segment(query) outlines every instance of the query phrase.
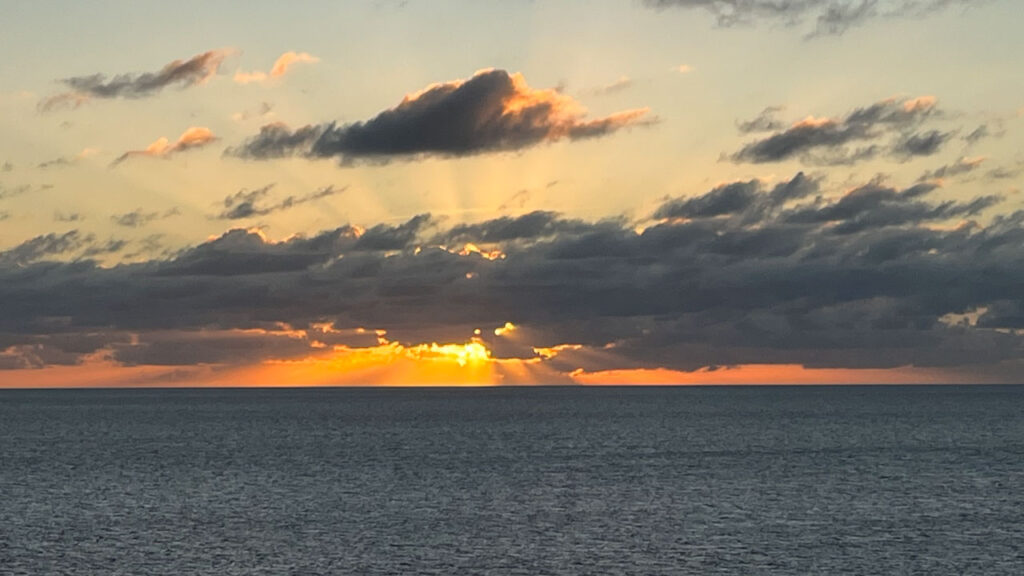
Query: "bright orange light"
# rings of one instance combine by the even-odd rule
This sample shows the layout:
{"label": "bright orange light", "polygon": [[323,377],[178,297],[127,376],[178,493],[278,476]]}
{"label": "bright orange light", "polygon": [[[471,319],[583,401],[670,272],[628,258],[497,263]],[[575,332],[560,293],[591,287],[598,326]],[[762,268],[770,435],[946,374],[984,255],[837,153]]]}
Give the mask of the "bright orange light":
{"label": "bright orange light", "polygon": [[665,369],[631,369],[588,372],[579,369],[571,374],[574,381],[588,385],[623,385],[628,384],[651,385],[754,385],[758,384],[777,385],[822,384],[892,384],[939,383],[950,380],[950,376],[939,370],[908,367],[885,369],[808,368],[801,365],[764,365],[752,364],[716,369],[704,369],[688,372]]}
{"label": "bright orange light", "polygon": [[506,322],[503,326],[498,328],[494,329],[494,336],[502,336],[512,332],[518,328],[510,322]]}

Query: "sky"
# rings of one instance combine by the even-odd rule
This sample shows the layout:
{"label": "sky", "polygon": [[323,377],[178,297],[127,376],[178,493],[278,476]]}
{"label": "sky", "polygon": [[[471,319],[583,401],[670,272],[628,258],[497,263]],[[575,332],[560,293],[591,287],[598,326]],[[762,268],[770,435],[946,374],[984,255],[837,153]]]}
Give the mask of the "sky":
{"label": "sky", "polygon": [[1014,0],[664,0],[268,2],[8,2],[0,28],[0,387],[607,384],[1018,383],[1024,366],[1024,135],[1023,14]]}

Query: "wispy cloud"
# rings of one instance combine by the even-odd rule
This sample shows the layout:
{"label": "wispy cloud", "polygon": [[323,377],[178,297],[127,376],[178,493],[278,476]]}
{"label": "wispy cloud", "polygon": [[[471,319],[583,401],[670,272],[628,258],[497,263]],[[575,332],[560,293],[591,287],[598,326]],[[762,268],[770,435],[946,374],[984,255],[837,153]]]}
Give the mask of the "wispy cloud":
{"label": "wispy cloud", "polygon": [[[927,156],[935,153],[949,140],[953,133],[934,130],[923,132],[914,132],[924,121],[941,115],[934,97],[924,96],[905,100],[889,99],[855,110],[840,118],[809,116],[782,130],[775,116],[777,109],[768,108],[756,118],[738,125],[740,132],[745,133],[777,130],[768,136],[748,143],[728,157],[736,162],[768,163],[796,158],[811,164],[830,165],[849,164],[873,158],[883,153],[902,159],[914,156]],[[877,143],[880,138],[894,139],[885,145]]]}
{"label": "wispy cloud", "polygon": [[952,7],[971,8],[990,0],[643,0],[647,6],[655,8],[675,8],[702,11],[711,15],[719,26],[727,27],[764,21],[791,27],[810,21],[814,24],[805,33],[806,37],[843,34],[849,30],[876,19],[907,18],[921,18]]}
{"label": "wispy cloud", "polygon": [[266,118],[273,115],[273,104],[266,102],[261,102],[259,105],[252,109],[243,110],[243,111],[232,114],[231,118],[237,122],[244,122],[250,119]]}
{"label": "wispy cloud", "polygon": [[133,157],[143,157],[166,158],[180,152],[205,147],[219,139],[206,127],[190,127],[172,144],[166,137],[162,137],[155,141],[145,148],[140,150],[131,150],[124,153],[113,162],[111,166],[115,166]]}
{"label": "wispy cloud", "polygon": [[140,98],[152,96],[171,86],[185,88],[203,84],[218,71],[223,61],[232,51],[226,50],[213,50],[195,56],[185,61],[176,60],[166,65],[156,72],[129,74],[119,74],[109,78],[103,74],[97,74],[67,78],[60,81],[71,90],[45,98],[39,102],[38,109],[44,113],[59,108],[77,108],[91,99]]}
{"label": "wispy cloud", "polygon": [[75,164],[82,160],[95,156],[99,151],[94,148],[86,148],[72,156],[64,156],[55,158],[40,163],[36,166],[41,169],[46,169],[64,167],[70,166]]}
{"label": "wispy cloud", "polygon": [[633,86],[634,82],[630,77],[624,75],[611,82],[602,86],[597,87],[589,91],[588,93],[596,96],[607,95],[623,91]]}
{"label": "wispy cloud", "polygon": [[247,72],[237,71],[232,79],[237,83],[242,84],[247,84],[257,82],[264,82],[284,76],[293,65],[297,63],[314,63],[319,62],[319,58],[305,52],[298,52],[290,51],[282,54],[274,63],[269,72],[257,71]]}
{"label": "wispy cloud", "polygon": [[267,202],[267,197],[274,187],[274,184],[269,184],[260,188],[252,189],[243,189],[223,199],[223,211],[216,218],[229,220],[242,219],[257,216],[264,216],[272,213],[289,209],[296,206],[342,193],[346,187],[327,186],[303,195],[290,195],[280,201],[272,202]]}
{"label": "wispy cloud", "polygon": [[138,228],[152,222],[169,218],[182,214],[178,208],[173,208],[163,211],[155,211],[147,212],[140,208],[130,212],[111,216],[111,220],[118,226],[134,228]]}

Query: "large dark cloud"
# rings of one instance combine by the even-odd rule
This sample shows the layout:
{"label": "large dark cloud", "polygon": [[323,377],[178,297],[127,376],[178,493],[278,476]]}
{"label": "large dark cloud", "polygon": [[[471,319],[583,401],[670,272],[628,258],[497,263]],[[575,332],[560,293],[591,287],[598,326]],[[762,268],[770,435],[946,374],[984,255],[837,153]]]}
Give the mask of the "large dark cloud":
{"label": "large dark cloud", "polygon": [[[1024,211],[993,216],[984,210],[999,200],[989,196],[953,201],[931,181],[904,188],[873,181],[835,197],[819,179],[800,174],[784,182],[743,181],[719,186],[700,196],[666,200],[642,229],[627,220],[588,222],[542,212],[449,226],[428,215],[365,229],[348,225],[314,235],[273,242],[255,231],[235,230],[169,257],[106,268],[79,257],[84,248],[80,234],[42,236],[0,254],[0,341],[6,367],[46,364],[47,353],[60,362],[75,361],[69,343],[88,337],[77,349],[103,349],[124,364],[232,363],[309,354],[333,334],[347,334],[373,346],[374,336],[356,328],[387,330],[387,339],[408,344],[449,341],[474,327],[493,328],[510,321],[521,327],[521,347],[495,342],[496,353],[530,357],[533,349],[576,343],[544,362],[567,373],[577,368],[662,367],[681,369],[748,363],[796,363],[820,367],[968,366],[1019,360],[1024,356],[1019,328],[1024,280]],[[308,327],[329,322],[340,332]],[[65,343],[55,349],[46,341],[57,337]]]}
{"label": "large dark cloud", "polygon": [[107,99],[118,98],[141,98],[155,95],[167,87],[174,86],[185,88],[201,84],[214,75],[229,52],[222,50],[215,50],[199,54],[187,60],[176,60],[169,63],[158,71],[133,74],[120,74],[109,78],[103,74],[97,74],[66,78],[61,81],[69,90],[44,99],[39,104],[39,109],[44,112],[63,107],[76,107],[93,98]]}
{"label": "large dark cloud", "polygon": [[[797,159],[809,164],[826,165],[851,164],[885,154],[898,160],[935,154],[955,133],[936,130],[916,131],[925,121],[942,116],[933,97],[923,97],[903,101],[889,99],[864,107],[855,109],[842,118],[819,118],[809,117],[794,123],[787,128],[779,129],[764,137],[748,143],[728,157],[735,162],[766,163]],[[755,119],[738,125],[742,133],[765,131],[770,126],[779,126],[770,108]]]}
{"label": "large dark cloud", "polygon": [[432,85],[420,92],[406,96],[398,105],[366,121],[347,124],[330,123],[293,129],[281,124],[272,124],[262,127],[258,135],[227,151],[229,155],[252,159],[262,159],[295,156],[315,158],[338,158],[346,162],[359,160],[384,161],[392,158],[423,155],[462,156],[492,152],[518,150],[544,143],[565,139],[574,140],[604,136],[625,127],[647,121],[647,109],[628,110],[602,118],[588,119],[582,107],[570,97],[553,90],[538,90],[529,87],[522,76],[501,70],[480,71],[469,79]]}
{"label": "large dark cloud", "polygon": [[983,3],[988,0],[644,0],[646,5],[658,8],[677,8],[699,10],[710,13],[722,27],[766,21],[791,26],[811,21],[813,25],[807,36],[838,35],[876,18],[922,17],[935,12],[955,6],[968,7]]}

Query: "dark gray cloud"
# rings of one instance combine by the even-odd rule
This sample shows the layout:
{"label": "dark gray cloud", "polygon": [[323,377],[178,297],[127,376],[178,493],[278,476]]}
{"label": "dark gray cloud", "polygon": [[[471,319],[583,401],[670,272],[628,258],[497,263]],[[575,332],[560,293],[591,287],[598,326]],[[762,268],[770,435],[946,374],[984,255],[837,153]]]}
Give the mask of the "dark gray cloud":
{"label": "dark gray cloud", "polygon": [[713,16],[719,25],[727,27],[742,24],[749,24],[765,21],[786,26],[796,26],[810,21],[813,25],[805,34],[809,37],[827,35],[838,35],[878,18],[919,18],[952,7],[973,7],[988,0],[643,0],[646,5],[657,8],[678,8],[704,11]]}
{"label": "dark gray cloud", "polygon": [[933,170],[926,171],[920,178],[919,181],[923,181],[933,179],[939,179],[950,178],[970,173],[978,170],[986,159],[982,157],[976,157],[974,158],[964,157],[951,164],[947,164]]}
{"label": "dark gray cloud", "polygon": [[766,108],[754,118],[744,121],[737,121],[736,125],[740,133],[744,134],[774,131],[783,129],[785,125],[778,118],[779,113],[785,109],[780,106],[771,106]]}
{"label": "dark gray cloud", "polygon": [[72,230],[64,233],[50,233],[34,237],[0,253],[0,263],[18,265],[24,265],[48,257],[60,256],[69,253],[78,251],[86,246],[93,238],[82,234],[77,230]]}
{"label": "dark gray cloud", "polygon": [[869,184],[852,190],[836,201],[795,208],[782,216],[785,221],[797,223],[829,224],[835,232],[846,234],[875,228],[906,225],[948,220],[953,218],[977,216],[980,212],[1000,202],[1002,198],[996,195],[978,197],[966,203],[950,201],[936,203],[920,199],[936,189],[938,185],[930,183],[919,183],[909,188],[901,190],[878,184]]}
{"label": "dark gray cloud", "polygon": [[72,165],[74,163],[73,158],[67,157],[58,157],[50,160],[39,163],[37,167],[41,169],[48,169],[58,167],[64,167]]}
{"label": "dark gray cloud", "polygon": [[223,199],[223,210],[216,218],[231,220],[262,216],[292,208],[296,206],[332,196],[342,193],[346,187],[327,186],[303,195],[290,195],[278,202],[266,202],[266,198],[273,188],[275,184],[269,184],[260,188],[250,190],[245,188]]}
{"label": "dark gray cloud", "polygon": [[906,136],[895,144],[892,151],[897,156],[908,158],[919,156],[929,156],[938,152],[943,145],[952,138],[955,132],[943,132],[936,130],[930,130],[925,132],[915,133]]}
{"label": "dark gray cloud", "polygon": [[0,166],[0,172],[10,172],[14,170],[14,166],[11,162],[7,161],[6,161],[1,165]]}
{"label": "dark gray cloud", "polygon": [[182,214],[178,208],[173,208],[163,211],[158,211],[146,212],[140,208],[130,212],[111,216],[111,220],[119,226],[125,227],[136,228],[144,226],[152,222],[161,220]]}
{"label": "dark gray cloud", "polygon": [[23,267],[37,261],[55,259],[91,259],[96,257],[119,252],[127,245],[126,241],[114,239],[104,241],[98,240],[94,233],[84,234],[76,229],[61,233],[49,233],[36,236],[10,248],[0,251],[0,267],[6,266]]}
{"label": "dark gray cloud", "polygon": [[54,185],[48,184],[37,185],[25,184],[21,184],[8,187],[0,183],[0,200],[25,194],[41,192],[52,189]]}
{"label": "dark gray cloud", "polygon": [[[914,132],[924,121],[942,116],[933,97],[922,97],[903,101],[889,99],[864,107],[855,109],[842,118],[806,118],[762,138],[748,143],[728,157],[735,162],[766,163],[797,159],[809,164],[826,165],[844,165],[871,159],[883,153],[898,159],[935,154],[954,133],[935,130]],[[747,133],[756,131],[774,121],[772,116],[765,116],[765,111],[761,116],[739,126],[741,132]],[[892,139],[893,143],[884,145],[878,142],[884,139]]]}
{"label": "dark gray cloud", "polygon": [[991,169],[986,173],[986,177],[992,180],[1011,180],[1016,179],[1024,175],[1024,161],[1022,161],[1010,166],[1002,166]]}
{"label": "dark gray cloud", "polygon": [[222,50],[215,50],[199,54],[185,61],[177,60],[169,63],[156,72],[129,74],[119,74],[111,77],[101,74],[66,78],[61,81],[69,90],[44,99],[39,104],[40,111],[46,112],[62,107],[77,107],[92,98],[108,99],[119,98],[141,98],[155,95],[167,87],[176,86],[180,88],[192,87],[203,83],[217,72],[222,62],[229,52]]}
{"label": "dark gray cloud", "polygon": [[990,138],[996,139],[1001,138],[1006,135],[1007,131],[1005,123],[1002,119],[997,119],[979,125],[961,138],[969,145],[973,145]]}
{"label": "dark gray cloud", "polygon": [[568,220],[561,217],[558,213],[549,211],[534,211],[517,217],[501,217],[480,223],[455,225],[436,238],[433,242],[441,244],[478,243],[487,244],[509,242],[523,240],[535,240],[588,229],[593,226],[580,220]]}
{"label": "dark gray cloud", "polygon": [[778,210],[786,203],[817,194],[820,190],[820,180],[808,176],[801,172],[791,179],[769,188],[759,180],[736,182],[722,185],[701,196],[668,200],[655,211],[654,219],[688,219],[711,218],[725,216],[742,216],[747,220],[765,218]]}
{"label": "dark gray cloud", "polygon": [[987,124],[980,125],[965,136],[964,135],[964,140],[971,144],[976,143],[987,138],[991,135]]}
{"label": "dark gray cloud", "polygon": [[462,156],[493,152],[519,150],[540,144],[564,139],[575,140],[605,136],[625,127],[650,122],[647,109],[628,110],[598,119],[588,119],[580,105],[571,98],[554,90],[538,90],[530,88],[520,74],[511,74],[503,70],[486,70],[466,80],[432,85],[421,92],[406,96],[396,107],[384,111],[369,120],[348,124],[331,123],[306,126],[293,130],[280,123],[263,126],[258,135],[225,152],[229,155],[251,159],[262,159],[295,156],[314,158],[339,158],[342,162],[365,161],[386,161],[391,158],[427,155]]}
{"label": "dark gray cloud", "polygon": [[311,147],[322,134],[324,127],[310,125],[293,130],[283,123],[271,123],[261,127],[258,135],[247,140],[241,146],[229,148],[224,152],[228,155],[255,160],[261,160],[308,154]]}
{"label": "dark gray cloud", "polygon": [[67,223],[72,222],[78,222],[83,220],[86,218],[80,213],[74,212],[70,212],[54,211],[54,221]]}
{"label": "dark gray cloud", "polygon": [[[993,214],[984,211],[999,200],[991,195],[950,202],[932,182],[901,188],[874,181],[834,198],[823,193],[821,180],[801,174],[777,184],[749,180],[722,185],[699,196],[666,200],[643,230],[627,220],[588,222],[542,212],[449,226],[428,215],[363,229],[349,224],[314,235],[272,241],[257,232],[238,229],[170,256],[107,268],[77,257],[91,245],[78,233],[44,235],[0,253],[0,339],[10,351],[3,364],[46,363],[47,337],[74,343],[79,336],[95,335],[77,349],[103,347],[121,362],[135,364],[223,363],[305,355],[335,332],[305,331],[312,323],[328,323],[371,346],[374,336],[355,331],[356,327],[386,330],[389,340],[410,344],[448,341],[474,327],[493,328],[510,321],[519,326],[527,348],[493,344],[501,354],[530,356],[532,346],[583,345],[545,362],[567,373],[577,368],[660,367],[683,369],[751,363],[795,363],[818,367],[977,366],[1024,359],[1024,336],[1008,330],[1018,328],[1024,281],[1024,212]],[[950,316],[980,313],[977,324],[950,322]],[[59,361],[74,361],[76,353],[52,353]],[[460,248],[463,241],[479,244],[480,252]]]}

